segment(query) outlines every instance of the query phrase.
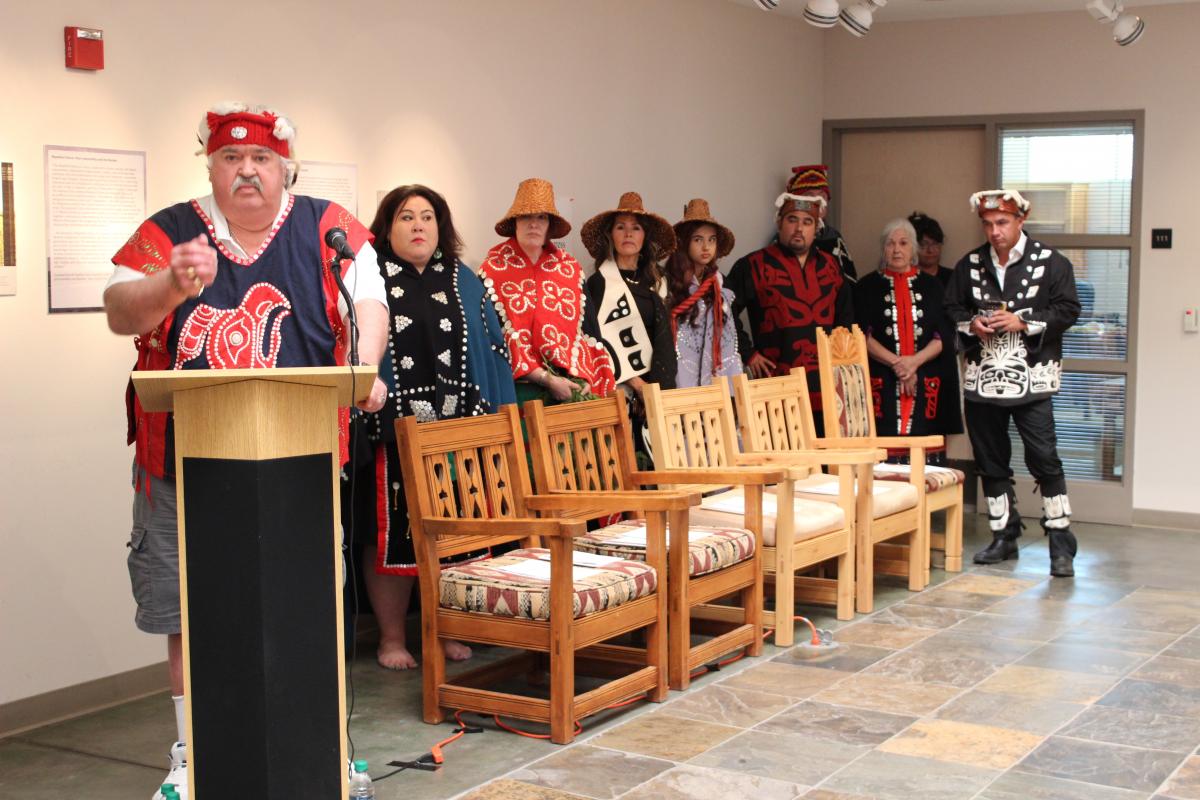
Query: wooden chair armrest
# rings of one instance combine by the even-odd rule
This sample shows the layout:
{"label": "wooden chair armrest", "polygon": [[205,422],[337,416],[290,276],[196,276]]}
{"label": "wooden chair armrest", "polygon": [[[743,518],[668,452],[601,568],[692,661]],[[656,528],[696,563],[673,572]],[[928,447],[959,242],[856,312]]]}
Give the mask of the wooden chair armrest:
{"label": "wooden chair armrest", "polygon": [[573,538],[581,536],[586,533],[587,519],[574,517],[560,518],[514,518],[490,519],[427,518],[421,522],[428,534],[440,536],[505,536],[510,535],[515,537],[546,536]]}
{"label": "wooden chair armrest", "polygon": [[613,511],[666,511],[685,510],[700,503],[700,493],[666,490],[648,491],[600,491],[596,492],[561,490],[552,490],[551,494],[527,496],[525,500],[526,506],[539,511],[568,510],[582,506],[592,507],[597,506],[612,507]]}
{"label": "wooden chair armrest", "polygon": [[631,473],[632,482],[639,485],[652,484],[694,484],[719,486],[724,485],[767,485],[776,483],[789,477],[790,470],[781,468],[771,468],[747,466],[741,466],[730,468],[680,468],[664,470],[640,471]]}
{"label": "wooden chair armrest", "polygon": [[737,466],[775,466],[780,467],[803,466],[819,466],[824,463],[824,454],[820,452],[811,450],[747,452],[735,454],[735,462]]}
{"label": "wooden chair armrest", "polygon": [[925,436],[879,436],[871,438],[872,443],[885,447],[900,448],[924,448],[939,447],[944,445],[944,437],[940,435],[927,435]]}
{"label": "wooden chair armrest", "polygon": [[836,439],[824,438],[813,441],[815,447],[825,449],[837,449],[841,450],[868,447],[916,448],[941,447],[944,443],[944,437],[940,435],[930,435],[926,436],[889,436],[859,437]]}
{"label": "wooden chair armrest", "polygon": [[836,451],[753,452],[740,454],[738,458],[740,464],[769,464],[812,466],[847,464],[851,465],[876,463],[886,458],[886,451],[879,449],[859,448]]}

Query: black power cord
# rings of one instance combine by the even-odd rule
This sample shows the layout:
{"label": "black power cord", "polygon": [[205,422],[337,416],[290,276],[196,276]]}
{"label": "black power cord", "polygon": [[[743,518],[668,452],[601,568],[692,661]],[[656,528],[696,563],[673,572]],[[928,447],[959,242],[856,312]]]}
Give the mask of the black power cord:
{"label": "black power cord", "polygon": [[[357,345],[359,334],[352,293],[357,291],[358,269],[356,264],[354,274],[353,291],[348,291],[340,271],[341,255],[335,246],[335,253],[327,267],[347,305],[349,343],[348,362],[351,366],[351,403],[348,419],[348,429],[349,510],[343,530],[342,550],[346,555],[346,579],[351,585],[351,602],[349,632],[350,644],[350,656],[346,671],[347,686],[349,690],[345,728],[351,764],[355,761],[356,748],[351,730],[356,701],[356,693],[353,677],[354,666],[357,656],[357,621],[359,606],[355,552],[355,510],[357,470],[354,463],[354,455],[357,451],[358,426],[354,424],[356,415],[360,413],[354,406],[354,399],[357,395],[357,375],[353,369],[358,360]],[[327,234],[326,239],[328,244],[331,237]]]}

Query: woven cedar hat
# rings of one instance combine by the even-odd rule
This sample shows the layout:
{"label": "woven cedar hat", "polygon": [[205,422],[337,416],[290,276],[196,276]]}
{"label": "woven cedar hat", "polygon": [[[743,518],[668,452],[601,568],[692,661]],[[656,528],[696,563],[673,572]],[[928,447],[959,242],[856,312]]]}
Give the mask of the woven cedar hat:
{"label": "woven cedar hat", "polygon": [[735,237],[731,230],[717,222],[712,216],[708,202],[700,198],[690,200],[686,205],[683,219],[674,225],[674,229],[677,241],[681,247],[686,247],[687,240],[693,230],[703,224],[711,225],[716,229],[718,244],[716,258],[722,258],[731,252],[735,243]]}
{"label": "woven cedar hat", "polygon": [[797,195],[809,195],[819,191],[826,195],[830,195],[830,187],[828,179],[828,169],[826,165],[817,164],[792,167],[792,175],[787,182],[786,189],[787,193]]}
{"label": "woven cedar hat", "polygon": [[627,192],[622,194],[616,208],[599,213],[583,224],[580,235],[585,247],[594,258],[599,258],[606,251],[605,240],[609,233],[609,228],[612,218],[619,214],[631,214],[637,217],[644,227],[652,245],[657,251],[653,257],[656,261],[669,256],[676,248],[676,239],[674,231],[665,218],[645,210],[641,196],[636,192]]}
{"label": "woven cedar hat", "polygon": [[973,193],[969,199],[972,210],[981,216],[985,213],[991,211],[997,211],[1009,213],[1021,218],[1027,217],[1031,209],[1031,203],[1021,195],[1019,191],[998,189],[999,190],[989,190]]}
{"label": "woven cedar hat", "polygon": [[549,181],[539,178],[529,178],[519,184],[513,203],[506,214],[495,226],[496,233],[505,237],[513,237],[515,233],[515,221],[516,217],[546,213],[549,217],[548,239],[560,239],[570,232],[571,226],[556,209],[553,186]]}

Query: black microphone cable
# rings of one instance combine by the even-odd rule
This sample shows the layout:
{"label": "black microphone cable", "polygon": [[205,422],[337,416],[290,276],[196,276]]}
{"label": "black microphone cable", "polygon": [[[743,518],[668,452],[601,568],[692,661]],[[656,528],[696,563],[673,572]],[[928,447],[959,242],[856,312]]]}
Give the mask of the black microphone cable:
{"label": "black microphone cable", "polygon": [[[354,369],[359,363],[357,348],[358,328],[352,292],[347,290],[341,275],[341,261],[347,258],[356,264],[354,273],[353,292],[357,292],[358,270],[355,256],[348,246],[345,231],[334,227],[326,233],[325,242],[336,253],[328,266],[340,293],[347,303],[350,343],[348,362],[351,367],[351,402],[348,418],[348,509],[343,530],[343,550],[346,554],[346,581],[350,584],[351,598],[349,633],[350,645],[349,662],[346,666],[347,687],[349,691],[345,727],[350,763],[354,762],[356,749],[351,730],[351,723],[355,709],[356,693],[353,677],[353,670],[357,655],[357,621],[359,606],[355,552],[355,516],[357,471],[355,461],[358,445],[358,427],[355,423],[356,417],[363,413],[353,405],[357,393],[357,374]],[[339,624],[345,624],[345,620],[339,620]]]}
{"label": "black microphone cable", "polygon": [[[358,341],[359,333],[356,312],[351,295],[346,287],[341,274],[341,260],[356,261],[356,255],[348,244],[346,231],[341,228],[335,227],[327,231],[324,238],[325,244],[335,252],[330,262],[329,269],[341,295],[347,304],[347,316],[349,324],[349,365],[358,367]],[[355,273],[355,290],[357,287],[357,267]]]}

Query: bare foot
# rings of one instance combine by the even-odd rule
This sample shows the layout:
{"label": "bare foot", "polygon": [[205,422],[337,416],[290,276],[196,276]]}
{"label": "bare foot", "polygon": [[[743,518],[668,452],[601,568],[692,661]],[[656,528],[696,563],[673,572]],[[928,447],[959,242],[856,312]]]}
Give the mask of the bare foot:
{"label": "bare foot", "polygon": [[472,652],[470,647],[456,640],[443,640],[443,648],[447,659],[451,661],[464,661],[472,657]]}
{"label": "bare foot", "polygon": [[381,667],[393,670],[405,670],[417,667],[417,662],[411,653],[407,650],[403,641],[381,640],[377,652],[377,661]]}

